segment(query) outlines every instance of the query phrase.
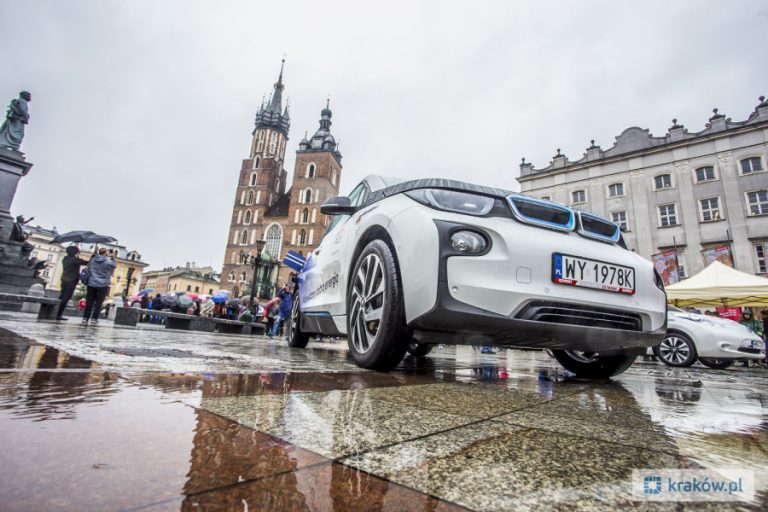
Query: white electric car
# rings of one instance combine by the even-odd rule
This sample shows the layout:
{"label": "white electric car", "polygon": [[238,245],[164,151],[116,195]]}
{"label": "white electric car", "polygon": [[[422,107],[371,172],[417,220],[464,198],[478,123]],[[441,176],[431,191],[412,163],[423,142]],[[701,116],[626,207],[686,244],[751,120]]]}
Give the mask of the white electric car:
{"label": "white electric car", "polygon": [[298,290],[287,332],[290,346],[305,347],[311,334],[347,335],[351,357],[361,367],[388,370],[399,363],[407,351],[416,356],[426,355],[434,344],[485,344],[549,349],[565,368],[585,378],[605,378],[623,372],[645,348],[659,344],[666,331],[666,298],[661,280],[650,263],[625,247],[618,225],[595,215],[573,210],[558,204],[501,190],[442,179],[401,180],[369,175],[346,197],[329,198],[321,207],[323,214],[334,215],[318,248],[308,258],[298,277]]}
{"label": "white electric car", "polygon": [[744,326],[732,320],[688,312],[671,306],[668,315],[668,332],[663,341],[652,350],[661,361],[670,366],[681,367],[689,367],[698,359],[703,364],[712,368],[727,368],[739,359],[762,359],[766,356],[763,340]]}

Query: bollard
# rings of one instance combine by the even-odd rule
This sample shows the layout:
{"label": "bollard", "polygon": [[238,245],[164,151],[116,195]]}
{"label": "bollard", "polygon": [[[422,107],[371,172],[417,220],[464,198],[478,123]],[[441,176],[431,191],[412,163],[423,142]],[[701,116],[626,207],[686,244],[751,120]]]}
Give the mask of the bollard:
{"label": "bollard", "polygon": [[[31,286],[26,295],[33,297],[42,298],[45,296],[44,288],[42,284],[36,283]],[[40,309],[40,303],[23,303],[21,308],[21,312],[28,313],[38,314]]]}

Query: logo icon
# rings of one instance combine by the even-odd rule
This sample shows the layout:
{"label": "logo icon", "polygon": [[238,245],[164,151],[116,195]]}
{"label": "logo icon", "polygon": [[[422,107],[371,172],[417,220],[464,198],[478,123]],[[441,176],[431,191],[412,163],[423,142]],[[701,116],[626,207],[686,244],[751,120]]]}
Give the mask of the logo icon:
{"label": "logo icon", "polygon": [[644,476],[644,483],[643,490],[644,494],[651,494],[655,495],[661,493],[662,485],[662,480],[660,476],[654,475]]}

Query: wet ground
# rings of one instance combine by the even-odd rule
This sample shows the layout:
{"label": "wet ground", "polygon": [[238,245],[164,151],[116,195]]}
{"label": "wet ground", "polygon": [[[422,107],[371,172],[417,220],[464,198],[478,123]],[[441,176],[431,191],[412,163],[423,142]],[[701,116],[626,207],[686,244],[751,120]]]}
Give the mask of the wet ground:
{"label": "wet ground", "polygon": [[[344,342],[310,343],[308,350],[292,349],[267,338],[170,331],[148,326],[137,329],[36,321],[32,315],[2,313],[0,317],[0,510],[324,510],[343,511],[392,510],[765,510],[768,505],[768,371],[760,369],[674,369],[655,363],[638,363],[616,380],[596,383],[571,379],[543,352],[517,351],[483,354],[466,347],[436,349],[426,360],[406,359],[395,371],[385,374],[361,370],[348,361]],[[653,504],[631,500],[631,473],[635,468],[738,468],[755,470],[758,492],[752,504]]]}

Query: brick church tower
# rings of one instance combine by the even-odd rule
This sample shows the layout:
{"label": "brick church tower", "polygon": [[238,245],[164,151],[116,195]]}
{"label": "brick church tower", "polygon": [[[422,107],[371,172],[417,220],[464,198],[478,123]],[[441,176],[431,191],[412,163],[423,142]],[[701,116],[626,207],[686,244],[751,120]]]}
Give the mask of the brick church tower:
{"label": "brick church tower", "polygon": [[263,238],[266,242],[262,255],[263,262],[256,278],[259,296],[271,296],[282,283],[291,279],[292,269],[280,264],[287,250],[291,249],[306,255],[318,246],[329,219],[320,213],[320,205],[329,197],[337,195],[341,176],[341,156],[336,142],[330,131],[332,113],[328,103],[321,113],[320,126],[311,139],[303,138],[297,151],[292,187],[286,192],[286,173],[283,165],[290,124],[288,107],[282,108],[283,76],[284,61],[270,101],[263,104],[256,115],[249,158],[243,160],[236,191],[221,278],[222,288],[231,290],[236,295],[248,294],[254,271],[247,261],[257,253],[256,240]]}

